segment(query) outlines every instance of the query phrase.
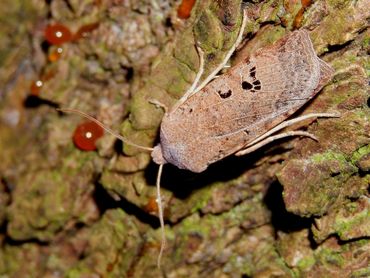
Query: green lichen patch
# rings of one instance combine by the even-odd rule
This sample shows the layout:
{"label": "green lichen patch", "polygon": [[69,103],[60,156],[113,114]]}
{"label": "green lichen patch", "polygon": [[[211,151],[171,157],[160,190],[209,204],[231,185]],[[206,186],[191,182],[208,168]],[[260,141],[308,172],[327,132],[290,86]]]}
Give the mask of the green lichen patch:
{"label": "green lichen patch", "polygon": [[284,260],[289,267],[294,269],[297,274],[303,271],[309,270],[313,266],[315,262],[314,254],[311,245],[309,238],[309,229],[304,229],[302,230],[288,233],[280,232],[278,234],[277,249],[280,255]]}
{"label": "green lichen patch", "polygon": [[85,241],[86,246],[84,252],[83,259],[81,260],[68,270],[66,277],[80,277],[84,275],[91,274],[114,277],[121,276],[128,273],[140,249],[140,243],[142,240],[139,233],[134,219],[119,209],[107,211],[101,220],[92,226],[87,233],[85,238],[79,239]]}
{"label": "green lichen patch", "polygon": [[263,226],[247,232],[232,246],[233,250],[233,254],[222,270],[215,273],[224,273],[231,276],[236,273],[240,275],[240,276],[245,275],[252,277],[272,277],[277,276],[288,277],[292,277],[293,273],[281,258],[276,250],[275,244],[272,239],[273,235],[273,231],[267,226]]}
{"label": "green lichen patch", "polygon": [[[370,129],[370,124],[368,120],[370,115],[370,110],[366,109],[356,109],[350,112],[343,112],[339,119],[319,121],[315,134],[320,140],[319,144],[311,141],[305,148],[309,148],[313,151],[318,148],[324,150],[328,150],[333,149],[337,152],[341,153],[345,156],[346,160],[350,161],[353,153],[363,146],[369,144],[370,140],[368,136]],[[333,133],[335,129],[337,131]]]}
{"label": "green lichen patch", "polygon": [[[301,11],[302,1],[255,0],[251,1],[197,1],[189,20],[179,20],[175,12],[181,0],[105,1],[15,1],[6,0],[1,10],[0,43],[0,83],[5,84],[0,91],[0,200],[2,231],[0,235],[0,277],[155,277],[163,275],[170,277],[323,277],[366,277],[370,276],[368,231],[369,139],[368,77],[369,72],[367,19],[369,15],[366,0],[352,1],[338,0],[312,1],[301,16],[303,28],[308,30],[318,51],[335,69],[334,78],[302,112],[340,112],[341,118],[313,120],[307,130],[319,138],[318,142],[306,138],[275,143],[243,159],[222,164],[200,175],[186,174],[166,166],[162,180],[165,209],[167,247],[164,254],[161,273],[156,267],[161,235],[156,216],[155,166],[150,164],[150,154],[124,145],[125,156],[116,148],[120,146],[109,135],[99,142],[99,152],[86,153],[75,149],[71,140],[74,127],[84,120],[76,116],[61,116],[45,103],[40,106],[26,108],[23,104],[32,80],[47,75],[40,97],[63,107],[73,107],[89,113],[117,131],[126,114],[131,113],[120,129],[136,143],[151,147],[158,138],[158,128],[164,110],[150,103],[152,98],[169,107],[185,92],[192,82],[199,67],[199,59],[195,46],[198,41],[205,52],[207,75],[221,60],[234,41],[241,22],[241,8],[248,9],[248,22],[244,34],[246,41],[245,57],[261,46],[271,43],[299,25],[294,22]],[[48,62],[47,57],[54,48],[42,49],[44,26],[54,22],[62,22],[74,32],[85,24],[99,22],[98,27],[84,38],[63,45],[63,54],[57,62]],[[275,173],[280,170],[279,179],[284,189],[284,196],[288,210],[303,216],[315,216],[316,226],[297,231],[291,222],[280,232],[271,202],[281,200],[280,191],[273,196],[266,194],[270,185],[276,186]],[[94,186],[99,178],[104,188]],[[105,188],[113,199],[105,195]],[[126,103],[132,94],[132,103]]]}
{"label": "green lichen patch", "polygon": [[328,211],[332,205],[345,195],[350,189],[345,187],[345,183],[353,174],[357,173],[357,168],[347,161],[343,154],[328,151],[328,152],[313,155],[310,159],[290,160],[278,174],[278,178],[284,189],[283,197],[288,211],[304,216],[318,215],[322,215]]}
{"label": "green lichen patch", "polygon": [[350,243],[340,244],[338,242],[335,238],[331,238],[315,250],[314,254],[316,262],[314,266],[310,270],[302,275],[308,274],[314,277],[325,277],[329,272],[335,277],[343,275],[351,275],[351,277],[365,277],[369,275],[369,259],[368,255],[369,251],[369,240],[361,240]]}
{"label": "green lichen patch", "polygon": [[[235,58],[234,63],[236,64],[243,61],[247,57],[251,55],[260,48],[270,45],[276,41],[284,36],[287,32],[287,30],[281,26],[277,25],[278,26],[272,25],[266,25],[261,28],[258,31],[252,39],[246,42],[246,46],[238,51]],[[251,30],[249,31],[253,33],[257,31]]]}
{"label": "green lichen patch", "polygon": [[[204,277],[202,273],[205,271],[212,277],[216,277],[223,273],[246,274],[265,273],[289,273],[289,271],[284,265],[278,256],[273,245],[273,232],[269,226],[265,225],[269,220],[270,216],[268,210],[261,204],[262,194],[252,199],[246,200],[229,211],[219,215],[204,215],[194,214],[184,219],[174,227],[173,232],[168,234],[168,246],[163,259],[163,267],[168,275],[174,276],[178,277],[186,273],[187,277]],[[211,265],[216,262],[224,267],[211,268]],[[145,256],[137,269],[147,260],[147,256]],[[151,258],[152,264],[155,264],[155,258]],[[158,232],[155,236],[159,239],[160,236]],[[148,256],[154,256],[151,252]]]}
{"label": "green lichen patch", "polygon": [[356,201],[347,203],[321,218],[317,219],[312,229],[314,237],[317,242],[321,242],[326,239],[330,235],[337,234],[341,240],[345,241],[359,238],[370,237],[370,203],[368,197],[362,196]]}
{"label": "green lichen patch", "polygon": [[322,13],[326,13],[319,25],[314,31],[315,35],[314,36],[314,43],[319,54],[327,50],[328,45],[340,45],[354,39],[359,30],[366,28],[367,24],[367,19],[369,16],[368,4],[366,0],[361,0],[356,2],[346,1],[340,6],[337,1],[328,1],[322,5]]}
{"label": "green lichen patch", "polygon": [[[116,172],[105,171],[102,176],[101,181],[105,185],[105,189],[116,199],[122,197],[131,202],[139,207],[144,207],[147,203],[149,198],[153,198],[156,194],[156,190],[154,186],[147,186],[147,184],[144,172],[137,172],[130,174],[123,175],[122,173]],[[170,194],[163,190],[163,198],[168,199],[167,196]]]}
{"label": "green lichen patch", "polygon": [[[13,246],[5,245],[1,247],[0,254],[0,275],[4,277],[22,277],[30,275],[38,276],[42,276],[45,268],[40,266],[43,260],[42,249],[38,244],[32,243],[26,243],[19,246]],[[20,260],[20,258],[24,258],[28,260],[26,264],[24,260]]]}
{"label": "green lichen patch", "polygon": [[95,220],[98,216],[96,207],[92,199],[93,186],[89,182],[92,177],[92,171],[87,168],[87,164],[83,163],[85,167],[77,172],[75,166],[62,169],[38,171],[28,173],[19,179],[16,187],[13,193],[15,193],[12,202],[7,211],[8,222],[7,233],[12,239],[17,240],[38,239],[42,241],[48,241],[52,239],[57,232],[63,230],[67,223],[74,223],[83,222],[88,223]]}
{"label": "green lichen patch", "polygon": [[370,145],[367,145],[362,147],[355,152],[352,157],[352,163],[356,165],[361,171],[365,172],[369,172],[370,170]]}

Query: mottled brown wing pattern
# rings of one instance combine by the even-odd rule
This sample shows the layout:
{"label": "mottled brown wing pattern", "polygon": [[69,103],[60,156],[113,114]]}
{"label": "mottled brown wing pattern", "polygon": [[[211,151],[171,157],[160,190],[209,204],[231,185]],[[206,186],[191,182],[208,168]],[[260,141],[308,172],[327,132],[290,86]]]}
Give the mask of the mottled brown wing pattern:
{"label": "mottled brown wing pattern", "polygon": [[246,145],[283,121],[296,111],[315,95],[328,80],[332,73],[332,69],[317,57],[306,31],[295,31],[273,45],[257,51],[254,55],[230,69],[227,73],[214,80],[200,91],[190,97],[173,112],[166,114],[162,121],[161,128],[161,146],[164,160],[180,168],[198,172],[204,171],[208,165],[238,151]]}
{"label": "mottled brown wing pattern", "polygon": [[[238,132],[244,131],[246,135],[252,139],[262,131],[271,128],[292,114],[313,97],[320,80],[320,64],[306,32],[300,31],[292,34],[272,47],[258,52],[244,64],[235,66],[229,73],[222,78],[217,79],[206,87],[200,94],[205,94],[202,110],[209,115],[216,114],[215,121],[211,123],[204,122],[205,136],[211,136],[216,137],[229,136]],[[208,94],[218,94],[219,100],[215,103],[206,103]],[[219,111],[230,111],[224,114]],[[236,81],[230,84],[229,80]]]}

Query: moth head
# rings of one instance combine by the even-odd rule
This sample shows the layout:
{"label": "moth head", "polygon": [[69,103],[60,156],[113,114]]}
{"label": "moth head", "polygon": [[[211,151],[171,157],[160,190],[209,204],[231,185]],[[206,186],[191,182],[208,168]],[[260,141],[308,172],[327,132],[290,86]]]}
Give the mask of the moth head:
{"label": "moth head", "polygon": [[159,144],[155,146],[151,154],[151,156],[152,158],[155,163],[160,165],[165,164],[168,162],[164,159],[161,145]]}

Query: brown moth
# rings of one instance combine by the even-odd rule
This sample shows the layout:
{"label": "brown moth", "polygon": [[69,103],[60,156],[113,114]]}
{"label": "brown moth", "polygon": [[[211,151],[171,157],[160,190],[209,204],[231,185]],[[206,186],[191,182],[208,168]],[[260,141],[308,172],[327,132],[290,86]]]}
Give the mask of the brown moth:
{"label": "brown moth", "polygon": [[299,30],[291,33],[272,45],[258,50],[255,54],[234,66],[226,73],[212,81],[198,92],[192,95],[173,110],[165,114],[162,120],[160,130],[160,143],[155,147],[152,155],[155,162],[159,164],[170,163],[181,169],[185,169],[195,172],[202,172],[211,164],[243,149],[250,143],[285,120],[316,95],[332,76],[334,70],[316,55],[308,33],[304,30]]}
{"label": "brown moth", "polygon": [[304,30],[299,30],[291,33],[270,46],[259,49],[256,53],[238,63],[220,77],[215,78],[216,74],[223,68],[241,40],[246,21],[245,15],[237,40],[234,45],[227,54],[223,62],[197,87],[200,78],[203,72],[203,57],[202,50],[198,49],[200,56],[200,69],[193,84],[179,101],[169,110],[155,100],[150,102],[165,108],[165,114],[160,125],[160,143],[153,148],[140,146],[130,141],[111,130],[95,119],[85,113],[72,109],[59,109],[64,112],[74,112],[94,121],[116,137],[126,143],[152,152],[153,161],[160,165],[157,178],[157,200],[162,233],[162,243],[158,261],[159,268],[162,254],[165,247],[163,212],[160,190],[160,179],[164,163],[170,163],[181,169],[186,169],[195,172],[202,172],[211,164],[233,154],[242,155],[253,151],[268,143],[277,139],[289,136],[306,136],[316,139],[312,134],[302,131],[293,131],[272,135],[278,131],[297,122],[310,118],[319,117],[338,117],[333,113],[317,113],[305,115],[291,120],[285,120],[316,95],[331,78],[333,74],[333,69],[316,55],[308,33]]}

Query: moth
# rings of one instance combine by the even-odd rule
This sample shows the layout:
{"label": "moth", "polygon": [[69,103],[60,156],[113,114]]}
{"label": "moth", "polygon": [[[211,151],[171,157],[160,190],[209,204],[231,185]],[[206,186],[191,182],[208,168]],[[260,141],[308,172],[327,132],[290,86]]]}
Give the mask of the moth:
{"label": "moth", "polygon": [[152,155],[155,162],[159,164],[171,163],[179,168],[199,173],[204,171],[211,164],[232,154],[242,155],[247,148],[256,140],[289,117],[318,93],[331,77],[333,73],[333,69],[316,55],[308,34],[305,30],[300,30],[291,33],[271,46],[260,49],[253,55],[243,60],[221,76],[215,79],[185,100],[173,110],[165,114],[162,120],[160,128],[160,143],[155,147]]}
{"label": "moth", "polygon": [[112,131],[90,116],[82,112],[71,109],[61,109],[61,111],[79,113],[102,126],[107,131],[126,143],[150,151],[154,162],[160,165],[157,180],[157,200],[162,232],[162,245],[158,260],[159,267],[162,253],[165,247],[165,239],[162,204],[160,192],[160,178],[164,164],[169,163],[183,169],[198,173],[206,170],[208,166],[232,154],[243,155],[253,151],[268,143],[277,139],[289,136],[306,136],[316,139],[312,134],[302,131],[293,131],[272,135],[278,131],[297,122],[314,117],[338,117],[336,113],[318,113],[305,115],[291,120],[285,120],[316,95],[331,78],[334,71],[329,65],[317,56],[307,31],[303,30],[294,31],[270,46],[262,48],[252,55],[244,59],[219,77],[215,78],[216,74],[223,68],[241,40],[246,21],[245,15],[237,40],[225,57],[222,63],[198,86],[199,81],[203,73],[204,60],[202,51],[198,48],[200,59],[200,68],[194,82],[181,99],[169,110],[157,101],[151,101],[156,105],[164,107],[165,113],[160,126],[160,143],[153,148],[139,146]]}

